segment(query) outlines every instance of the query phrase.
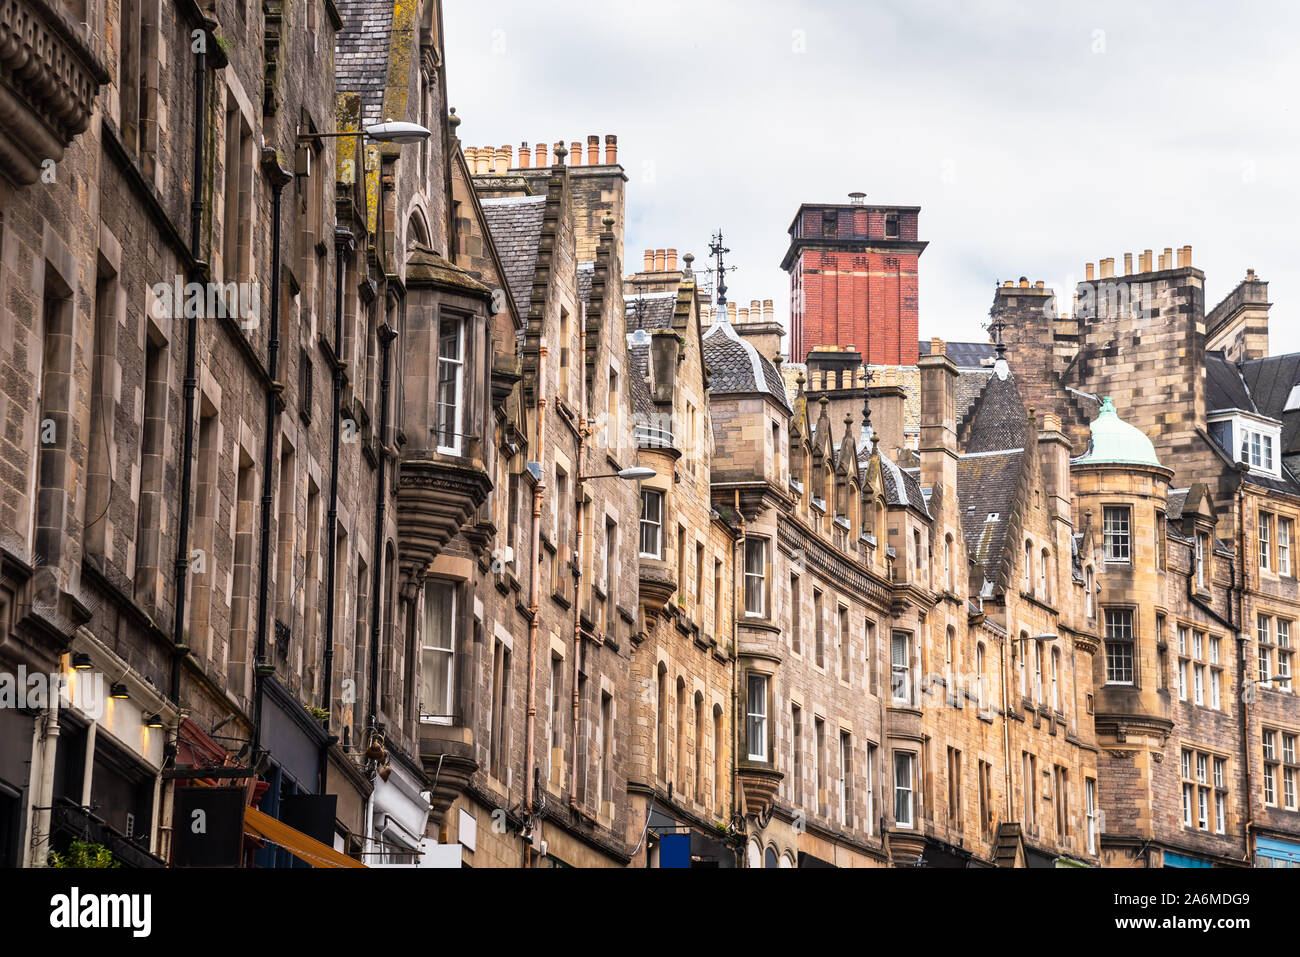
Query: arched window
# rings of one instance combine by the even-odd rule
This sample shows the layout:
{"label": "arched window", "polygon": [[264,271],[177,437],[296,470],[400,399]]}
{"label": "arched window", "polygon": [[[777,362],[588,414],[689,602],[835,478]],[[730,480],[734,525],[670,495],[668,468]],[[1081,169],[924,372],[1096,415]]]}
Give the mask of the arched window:
{"label": "arched window", "polygon": [[1060,660],[1060,653],[1059,649],[1053,649],[1051,657],[1051,695],[1052,707],[1055,712],[1062,712],[1059,682]]}
{"label": "arched window", "polygon": [[1039,593],[1043,601],[1050,603],[1051,599],[1050,583],[1048,574],[1049,562],[1049,550],[1043,549],[1040,556],[1039,577]]}
{"label": "arched window", "polygon": [[951,591],[955,591],[952,572],[953,536],[950,534],[945,537],[944,550],[944,585],[947,590]]}
{"label": "arched window", "polygon": [[721,805],[721,790],[727,773],[724,746],[723,711],[721,705],[715,704],[713,710],[713,742],[714,774],[712,794],[712,806],[716,811]]}
{"label": "arched window", "polygon": [[764,861],[764,868],[772,869],[776,869],[779,867],[777,851],[774,847],[770,846],[765,850]]}
{"label": "arched window", "polygon": [[705,800],[704,781],[704,765],[705,711],[703,695],[697,691],[694,701],[695,713],[695,752],[694,775],[694,793],[696,801],[703,804]]}
{"label": "arched window", "polygon": [[667,765],[667,709],[668,683],[666,666],[661,662],[658,667],[657,704],[657,741],[656,770],[660,778],[666,780],[668,776]]}
{"label": "arched window", "polygon": [[1032,565],[1033,551],[1031,541],[1026,540],[1024,547],[1024,563],[1022,583],[1023,590],[1026,594],[1033,595],[1033,586]]}
{"label": "arched window", "polygon": [[1037,641],[1033,641],[1034,653],[1034,699],[1035,703],[1041,704],[1043,700],[1043,655],[1042,644]]}
{"label": "arched window", "polygon": [[945,680],[948,693],[950,697],[955,695],[954,679],[957,665],[955,658],[956,633],[953,627],[949,626],[946,633],[945,652]]}
{"label": "arched window", "polygon": [[677,683],[677,757],[674,778],[680,790],[688,783],[687,722],[688,712],[687,701],[687,692],[684,679],[679,677]]}
{"label": "arched window", "polygon": [[1019,648],[1019,685],[1020,693],[1022,698],[1028,697],[1028,691],[1027,670],[1025,658],[1028,652],[1027,649],[1029,638],[1028,632],[1022,631],[1017,644]]}

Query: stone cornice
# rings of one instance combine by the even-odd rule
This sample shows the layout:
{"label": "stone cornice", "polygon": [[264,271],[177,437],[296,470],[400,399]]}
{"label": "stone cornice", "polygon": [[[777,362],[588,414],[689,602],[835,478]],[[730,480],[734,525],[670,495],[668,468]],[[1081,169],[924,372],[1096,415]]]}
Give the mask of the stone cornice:
{"label": "stone cornice", "polygon": [[42,162],[62,159],[65,148],[89,125],[99,87],[110,80],[107,68],[89,41],[85,30],[58,0],[0,0],[0,170],[17,185],[27,185],[39,179]]}

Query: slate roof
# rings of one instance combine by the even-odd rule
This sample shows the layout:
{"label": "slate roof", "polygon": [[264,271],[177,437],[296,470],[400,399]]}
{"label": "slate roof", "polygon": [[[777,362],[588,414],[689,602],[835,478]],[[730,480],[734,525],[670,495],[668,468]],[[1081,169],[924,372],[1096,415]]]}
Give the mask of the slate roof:
{"label": "slate roof", "polygon": [[955,387],[956,407],[957,418],[959,422],[965,419],[974,404],[984,390],[992,373],[991,369],[960,370]]}
{"label": "slate roof", "polygon": [[785,408],[791,409],[780,374],[771,362],[759,354],[752,344],[740,337],[728,320],[717,320],[704,332],[704,359],[709,372],[709,392],[716,394],[741,393],[764,393]]}
{"label": "slate roof", "polygon": [[595,266],[595,262],[582,262],[577,265],[578,299],[580,303],[590,303],[591,292],[593,286]]}
{"label": "slate roof", "polygon": [[1244,381],[1250,392],[1256,407],[1261,414],[1283,421],[1282,450],[1285,455],[1300,451],[1300,411],[1286,412],[1285,408],[1292,391],[1300,382],[1300,352],[1287,355],[1274,356],[1241,363],[1240,370]]}
{"label": "slate roof", "polygon": [[1184,507],[1190,490],[1184,487],[1183,489],[1171,489],[1168,495],[1166,509],[1166,516],[1171,521],[1177,521],[1181,519]]}
{"label": "slate roof", "polygon": [[649,349],[648,339],[643,343],[634,343],[634,336],[628,335],[628,357],[631,370],[630,387],[633,410],[645,423],[653,422],[657,413],[647,382]]}
{"label": "slate roof", "polygon": [[959,457],[957,467],[957,495],[962,514],[963,532],[970,555],[983,571],[986,580],[997,582],[997,566],[1003,555],[1011,513],[1017,492],[1026,453],[1022,448],[988,453],[967,454]]}
{"label": "slate roof", "polygon": [[520,315],[525,317],[529,314],[532,283],[535,273],[544,213],[545,196],[490,198],[480,200],[487,226],[505,272],[506,283]]}
{"label": "slate roof", "polygon": [[[948,358],[960,369],[971,369],[988,368],[982,364],[986,361],[990,363],[996,359],[996,348],[993,343],[971,342],[945,342],[945,351]],[[919,341],[919,354],[923,356],[931,354],[931,341]]]}
{"label": "slate roof", "polygon": [[1003,379],[994,373],[990,378],[976,405],[964,452],[969,453],[991,452],[1025,447],[1027,414],[1013,374]]}
{"label": "slate roof", "polygon": [[387,78],[393,7],[391,0],[337,0],[336,5],[344,26],[336,36],[335,67],[337,89],[341,92],[361,93],[363,126],[380,122],[383,91]]}
{"label": "slate roof", "polygon": [[677,296],[676,292],[641,296],[625,296],[625,311],[627,330],[630,332],[641,329],[649,330],[669,328],[672,322]]}
{"label": "slate roof", "polygon": [[1227,360],[1221,350],[1205,353],[1206,377],[1206,409],[1211,412],[1220,410],[1237,409],[1249,412],[1259,412],[1241,373],[1235,364]]}

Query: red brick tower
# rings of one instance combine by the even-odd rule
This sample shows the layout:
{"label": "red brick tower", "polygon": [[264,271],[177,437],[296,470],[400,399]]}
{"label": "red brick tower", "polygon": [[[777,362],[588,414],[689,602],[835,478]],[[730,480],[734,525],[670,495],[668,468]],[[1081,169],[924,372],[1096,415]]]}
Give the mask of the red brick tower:
{"label": "red brick tower", "polygon": [[802,204],[789,229],[791,243],[781,265],[791,275],[790,361],[803,362],[809,350],[819,346],[851,346],[861,352],[867,365],[916,365],[918,358],[918,260],[927,243],[917,240],[919,207],[866,205],[862,193],[852,193],[848,204]]}

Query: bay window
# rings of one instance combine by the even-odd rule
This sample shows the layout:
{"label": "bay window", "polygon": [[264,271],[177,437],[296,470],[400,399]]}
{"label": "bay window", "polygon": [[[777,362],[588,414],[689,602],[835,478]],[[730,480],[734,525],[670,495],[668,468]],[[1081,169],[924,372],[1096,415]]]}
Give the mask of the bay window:
{"label": "bay window", "polygon": [[421,692],[419,709],[421,720],[429,723],[452,724],[454,716],[454,697],[457,593],[453,584],[430,579],[425,585],[421,683]]}
{"label": "bay window", "polygon": [[1131,513],[1128,507],[1106,507],[1104,511],[1103,530],[1105,561],[1112,563],[1128,563],[1131,559]]}
{"label": "bay window", "polygon": [[639,550],[641,557],[659,559],[663,558],[662,542],[663,492],[644,488],[641,493],[640,538]]}
{"label": "bay window", "polygon": [[464,349],[465,321],[457,317],[443,316],[439,323],[439,349],[437,366],[436,417],[436,430],[438,451],[455,455],[461,454],[464,411]]}
{"label": "bay window", "polygon": [[766,617],[766,564],[767,540],[762,538],[747,538],[745,544],[745,612],[747,616]]}
{"label": "bay window", "polygon": [[909,752],[896,751],[894,755],[894,790],[895,794],[894,809],[895,824],[900,828],[910,828],[914,826],[913,809],[913,777],[914,755]]}
{"label": "bay window", "polygon": [[768,676],[752,673],[748,675],[747,688],[747,755],[750,760],[767,762],[768,758],[767,735],[768,709]]}

